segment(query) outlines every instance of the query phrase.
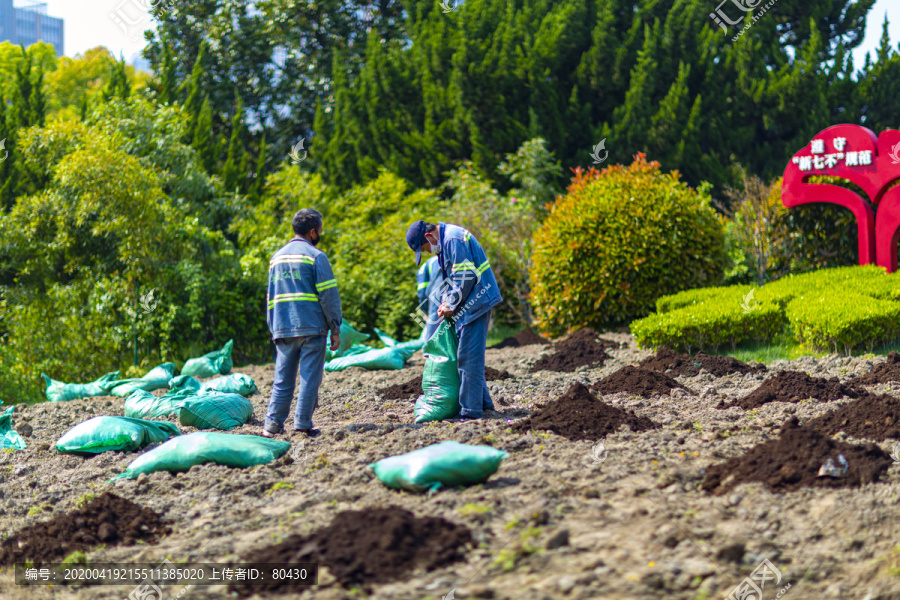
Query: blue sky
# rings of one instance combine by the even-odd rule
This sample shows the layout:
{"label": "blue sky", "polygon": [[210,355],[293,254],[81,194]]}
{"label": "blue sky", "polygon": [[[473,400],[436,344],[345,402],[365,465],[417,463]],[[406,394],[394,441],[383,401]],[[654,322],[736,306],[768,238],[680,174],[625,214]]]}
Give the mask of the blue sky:
{"label": "blue sky", "polygon": [[[118,55],[121,51],[130,63],[134,55],[140,52],[143,46],[143,39],[131,39],[136,32],[151,26],[147,7],[165,0],[46,0],[49,6],[48,11],[50,15],[65,19],[65,54],[70,56],[102,44]],[[892,45],[896,50],[900,37],[900,2],[896,0],[878,0],[869,15],[864,42],[854,53],[854,64],[858,67],[863,63],[865,52],[874,52],[878,45],[882,23],[892,4],[890,31]]]}

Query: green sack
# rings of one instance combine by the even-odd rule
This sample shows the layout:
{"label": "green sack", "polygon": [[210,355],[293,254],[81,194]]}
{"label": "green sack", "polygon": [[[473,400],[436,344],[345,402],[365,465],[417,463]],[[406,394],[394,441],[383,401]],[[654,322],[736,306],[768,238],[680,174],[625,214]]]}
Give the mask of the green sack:
{"label": "green sack", "polygon": [[457,335],[454,326],[445,319],[425,344],[423,352],[426,358],[422,382],[423,394],[415,403],[415,423],[441,420],[456,417],[459,413],[459,395],[460,381],[457,358]]}
{"label": "green sack", "polygon": [[268,463],[285,454],[290,446],[290,442],[268,439],[260,436],[229,434],[214,432],[197,432],[177,437],[141,455],[128,465],[126,472],[112,479],[126,478],[133,479],[144,473],[159,471],[181,472],[189,470],[192,466],[207,463],[212,463],[233,467],[245,467]]}
{"label": "green sack", "polygon": [[203,383],[193,377],[185,375],[181,375],[172,378],[168,383],[169,388],[173,391],[190,390],[196,392],[200,390],[203,386]]}
{"label": "green sack", "polygon": [[202,384],[199,390],[201,394],[212,392],[239,394],[243,396],[248,396],[258,391],[254,381],[250,376],[240,373],[233,374],[213,379]]}
{"label": "green sack", "polygon": [[67,401],[87,397],[108,395],[110,390],[118,384],[119,370],[105,375],[93,382],[85,384],[67,384],[52,379],[41,372],[41,377],[45,380],[46,386],[45,395],[50,402]]}
{"label": "green sack", "polygon": [[233,366],[231,355],[233,344],[233,340],[229,340],[221,350],[211,352],[201,357],[197,358],[189,359],[185,364],[181,371],[181,375],[187,375],[199,378],[206,378],[221,374],[223,375],[228,374]]}
{"label": "green sack", "polygon": [[409,349],[385,348],[383,349],[370,349],[359,354],[337,358],[326,363],[324,369],[330,372],[341,371],[351,367],[360,367],[370,370],[398,370],[403,368],[405,362],[413,352],[407,354]]}
{"label": "green sack", "polygon": [[408,355],[410,356],[423,347],[426,340],[426,333],[427,329],[423,328],[421,335],[418,339],[405,342],[398,342],[376,327],[375,330],[376,334],[385,346],[391,348],[408,349],[412,349],[412,352]]}
{"label": "green sack", "polygon": [[168,387],[169,381],[173,378],[176,365],[173,363],[164,363],[156,367],[140,378],[120,380],[115,387],[111,389],[111,394],[116,396],[123,397],[128,396],[137,390],[151,391]]}
{"label": "green sack", "polygon": [[61,452],[98,454],[107,451],[134,451],[149,445],[164,442],[172,436],[177,436],[181,433],[174,424],[165,421],[157,422],[132,418],[109,416],[98,416],[81,423],[68,431],[56,442],[56,449]]}
{"label": "green sack", "polygon": [[345,356],[345,352],[355,344],[370,337],[369,335],[356,331],[346,319],[342,319],[340,331],[340,337],[341,341],[338,350],[334,352],[330,351],[331,343],[331,336],[329,331],[326,338],[326,361],[330,361],[334,358]]}
{"label": "green sack", "polygon": [[182,401],[179,405],[179,421],[182,425],[191,426],[201,429],[208,429],[213,428],[226,431],[239,427],[248,421],[253,416],[253,406],[247,399],[238,394],[210,392],[200,395],[192,396]]}
{"label": "green sack", "polygon": [[26,449],[26,445],[20,434],[13,429],[11,420],[15,407],[11,405],[0,417],[0,450],[11,449],[15,449],[22,450]]}
{"label": "green sack", "polygon": [[472,446],[452,441],[445,441],[405,454],[384,459],[369,465],[383,484],[392,489],[404,489],[415,492],[435,491],[441,487],[449,487],[482,483],[498,470],[501,461],[509,456],[507,452],[484,445]]}
{"label": "green sack", "polygon": [[124,406],[124,417],[143,419],[162,417],[177,413],[179,404],[187,397],[195,393],[190,390],[186,390],[187,393],[177,392],[158,397],[144,390],[136,390],[126,400]]}

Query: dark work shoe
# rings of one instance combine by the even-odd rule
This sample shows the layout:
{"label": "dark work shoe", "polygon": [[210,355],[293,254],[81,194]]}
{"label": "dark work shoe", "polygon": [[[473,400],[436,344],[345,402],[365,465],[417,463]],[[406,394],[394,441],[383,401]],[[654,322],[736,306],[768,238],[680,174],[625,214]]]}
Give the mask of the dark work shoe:
{"label": "dark work shoe", "polygon": [[307,437],[312,438],[319,436],[321,432],[319,429],[294,429],[294,434],[306,434]]}

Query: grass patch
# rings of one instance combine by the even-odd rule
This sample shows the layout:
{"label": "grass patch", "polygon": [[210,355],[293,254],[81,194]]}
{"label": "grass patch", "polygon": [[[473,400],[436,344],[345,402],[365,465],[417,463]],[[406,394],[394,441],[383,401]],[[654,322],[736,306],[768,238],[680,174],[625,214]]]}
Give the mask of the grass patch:
{"label": "grass patch", "polygon": [[75,500],[75,508],[80,509],[84,506],[90,502],[95,499],[95,495],[91,493],[87,493]]}
{"label": "grass patch", "polygon": [[457,510],[462,516],[479,515],[488,513],[492,511],[492,507],[485,505],[468,503]]}
{"label": "grass patch", "polygon": [[496,344],[509,337],[513,336],[524,328],[521,326],[513,327],[501,325],[497,325],[488,332],[487,345],[489,347]]}
{"label": "grass patch", "polygon": [[276,482],[267,492],[267,496],[271,496],[277,491],[283,489],[294,490],[294,484],[290,482]]}

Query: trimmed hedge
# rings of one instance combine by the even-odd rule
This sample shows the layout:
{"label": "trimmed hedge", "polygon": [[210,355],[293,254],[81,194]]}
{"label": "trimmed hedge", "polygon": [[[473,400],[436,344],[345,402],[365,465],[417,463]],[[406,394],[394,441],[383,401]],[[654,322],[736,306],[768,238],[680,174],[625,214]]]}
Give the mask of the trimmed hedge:
{"label": "trimmed hedge", "polygon": [[882,267],[867,265],[822,270],[784,278],[759,288],[740,286],[692,289],[657,299],[657,314],[632,322],[631,329],[640,347],[668,347],[687,350],[712,348],[725,344],[735,345],[749,341],[767,341],[782,333],[816,349],[850,352],[853,348],[864,347],[870,350],[876,345],[895,341],[900,335],[900,274],[887,275]]}

